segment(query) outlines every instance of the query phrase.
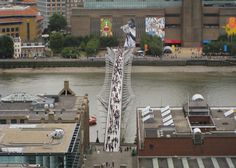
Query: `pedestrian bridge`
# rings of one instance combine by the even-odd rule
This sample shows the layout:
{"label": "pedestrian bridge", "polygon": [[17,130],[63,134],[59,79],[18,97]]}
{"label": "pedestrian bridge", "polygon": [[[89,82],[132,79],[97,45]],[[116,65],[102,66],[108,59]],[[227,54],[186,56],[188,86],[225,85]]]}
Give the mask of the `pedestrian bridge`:
{"label": "pedestrian bridge", "polygon": [[104,150],[108,152],[118,152],[120,148],[121,135],[122,125],[122,115],[127,107],[133,96],[131,86],[130,76],[131,74],[132,52],[132,49],[126,50],[122,48],[114,49],[108,49],[108,53],[106,56],[106,72],[104,84],[103,88],[101,92],[98,97],[98,98],[103,105],[107,112],[107,116],[105,129],[104,144]]}

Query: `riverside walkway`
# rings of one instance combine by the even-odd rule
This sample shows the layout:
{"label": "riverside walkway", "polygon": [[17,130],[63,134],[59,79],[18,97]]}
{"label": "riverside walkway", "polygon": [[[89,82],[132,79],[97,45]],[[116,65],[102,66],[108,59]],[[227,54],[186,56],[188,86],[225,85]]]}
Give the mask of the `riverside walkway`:
{"label": "riverside walkway", "polygon": [[118,152],[120,148],[120,137],[121,123],[122,103],[122,95],[124,67],[124,58],[123,49],[118,49],[115,53],[115,58],[113,66],[112,76],[110,89],[110,93],[108,106],[107,113],[107,118],[105,134],[105,138],[104,147],[105,151],[110,152]]}

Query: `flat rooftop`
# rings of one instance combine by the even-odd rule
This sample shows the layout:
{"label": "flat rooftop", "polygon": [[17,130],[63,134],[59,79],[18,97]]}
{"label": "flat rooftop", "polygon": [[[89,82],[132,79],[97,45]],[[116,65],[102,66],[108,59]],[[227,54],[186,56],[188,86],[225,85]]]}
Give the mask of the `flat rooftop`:
{"label": "flat rooftop", "polygon": [[[0,101],[0,117],[24,117],[28,118],[29,121],[37,121],[47,117],[44,108],[32,108],[32,103],[30,102],[12,102],[14,103],[8,102],[4,102]],[[79,117],[79,114],[77,114],[78,110],[82,105],[84,96],[59,96],[59,101],[55,103],[53,110],[55,115],[55,120],[57,120],[60,118],[63,120],[74,120],[75,117]]]}
{"label": "flat rooftop", "polygon": [[[0,125],[0,146],[1,152],[5,152],[10,153],[12,152],[17,153],[66,153],[68,150],[76,124],[75,123],[73,124],[16,124],[4,125]],[[49,135],[56,129],[62,129],[64,132],[64,136],[60,139],[54,139]]]}
{"label": "flat rooftop", "polygon": [[[154,116],[152,121],[143,122],[142,119],[142,110],[146,108],[139,107],[141,108],[137,108],[138,115],[139,133],[141,137],[139,138],[143,139],[144,137],[148,137],[150,134],[150,137],[155,137],[155,135],[152,134],[156,134],[157,138],[158,136],[158,130],[164,130],[164,129],[168,130],[172,129],[174,133],[174,135],[180,134],[185,135],[189,134],[192,132],[189,121],[188,120],[185,116],[184,114],[183,107],[170,107],[171,114],[173,121],[173,125],[169,126],[164,126],[163,119],[161,115],[161,108],[157,107],[150,107],[153,111]],[[228,133],[226,132],[231,132],[231,134],[233,133],[235,137],[236,135],[236,116],[235,112],[229,116],[225,117],[224,113],[231,109],[236,109],[236,107],[211,107],[211,115],[213,122],[215,125],[216,131],[223,132]],[[151,130],[153,130],[149,133],[147,132]]]}

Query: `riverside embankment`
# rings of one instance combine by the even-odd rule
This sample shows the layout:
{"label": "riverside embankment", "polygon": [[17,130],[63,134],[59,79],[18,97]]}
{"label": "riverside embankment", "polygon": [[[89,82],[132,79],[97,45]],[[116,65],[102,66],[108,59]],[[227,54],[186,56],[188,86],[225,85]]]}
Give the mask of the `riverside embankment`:
{"label": "riverside embankment", "polygon": [[[91,58],[87,59],[81,59],[83,60],[75,59],[37,59],[39,60],[32,59],[10,60],[0,60],[0,69],[22,68],[37,68],[58,67],[104,67],[105,63],[104,58]],[[133,66],[191,66],[236,66],[236,59],[186,59],[159,59],[150,57],[150,58],[146,57],[148,58],[134,58],[133,62]]]}

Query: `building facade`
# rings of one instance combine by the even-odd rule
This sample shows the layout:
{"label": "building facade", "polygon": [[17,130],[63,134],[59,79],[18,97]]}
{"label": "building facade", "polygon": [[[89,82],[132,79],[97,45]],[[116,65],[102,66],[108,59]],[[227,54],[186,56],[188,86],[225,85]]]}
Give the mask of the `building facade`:
{"label": "building facade", "polygon": [[21,38],[19,37],[15,37],[14,39],[13,37],[14,47],[14,58],[16,59],[21,58]]}
{"label": "building facade", "polygon": [[[76,154],[78,148],[70,148],[68,143],[69,150],[68,148],[69,154],[67,151],[61,152],[63,153],[58,159],[64,162],[65,167],[72,168],[73,166],[68,162],[75,162],[82,166],[83,162],[83,155],[88,148],[90,143],[89,136],[89,104],[88,95],[82,96],[76,96],[74,92],[69,88],[69,81],[64,81],[64,88],[60,91],[58,95],[40,95],[36,96],[25,93],[14,93],[7,96],[1,98],[0,105],[0,125],[10,125],[15,124],[20,126],[21,124],[26,125],[39,125],[41,128],[41,124],[50,124],[52,128],[56,128],[61,124],[69,124],[75,126],[74,131],[72,129],[69,133],[73,133],[73,137],[70,142],[76,143],[79,148],[79,152]],[[40,164],[37,162],[44,163],[41,161],[37,161],[35,153],[33,157],[33,162],[29,161],[28,163],[33,164]],[[42,159],[44,154],[36,151]],[[68,154],[69,160],[63,161]],[[24,158],[21,151],[21,159]],[[0,161],[0,165],[5,163]],[[71,155],[72,154],[80,155],[79,156]],[[64,125],[60,128],[64,129]],[[0,159],[1,161],[1,151],[0,153]],[[28,153],[25,155],[33,155]],[[75,157],[70,161],[71,157]],[[78,141],[75,141],[78,136]],[[51,150],[50,153],[54,153]],[[47,158],[49,156],[47,152]],[[5,159],[8,159],[7,155]],[[49,161],[46,162],[49,164]],[[57,156],[59,155],[55,153]]]}
{"label": "building facade", "polygon": [[20,37],[22,41],[22,42],[35,41],[39,38],[41,37],[42,31],[41,23],[43,18],[38,11],[31,7],[27,6],[26,7],[22,6],[11,6],[7,7],[1,7],[0,10],[0,34],[7,35],[8,35],[14,38],[15,37]]}
{"label": "building facade", "polygon": [[103,27],[103,21],[108,20],[113,35],[122,39],[124,38],[124,34],[120,27],[126,24],[130,18],[134,19],[136,27],[136,39],[138,43],[143,33],[156,34],[162,38],[166,45],[176,44],[177,45],[187,47],[200,47],[205,42],[217,39],[219,35],[226,34],[227,32],[227,26],[231,21],[232,29],[236,29],[236,5],[236,1],[216,1],[190,0],[168,1],[160,0],[156,1],[152,0],[148,1],[140,1],[136,0],[120,1],[116,0],[110,1],[103,1],[89,0],[84,2],[84,6],[76,9],[72,9],[71,23],[72,27],[71,31],[72,35],[79,36],[83,36],[93,34],[98,35],[102,35]]}
{"label": "building facade", "polygon": [[[231,166],[235,160],[236,152],[236,136],[235,132],[236,128],[235,121],[235,115],[234,111],[235,107],[210,107],[202,95],[196,94],[182,107],[172,107],[168,106],[156,108],[152,108],[148,107],[144,108],[138,108],[137,113],[137,135],[138,161],[141,162],[146,158],[154,158],[154,162],[157,162],[156,158],[161,159],[163,157],[169,157],[169,162],[171,159],[172,165],[174,159],[179,158],[179,161],[184,164],[189,164],[190,167],[194,167],[187,158],[195,157],[198,165],[203,165],[204,159],[210,158],[209,164],[220,164],[221,161],[215,161],[217,157],[229,157],[227,158],[223,158],[224,162],[227,161],[227,165]],[[216,157],[212,162],[211,157]],[[221,165],[217,167],[226,167]],[[211,167],[210,165],[205,167]],[[179,167],[184,167],[180,165]]]}
{"label": "building facade", "polygon": [[84,158],[83,157],[83,153],[81,153],[81,148],[80,144],[81,138],[81,130],[80,125],[75,123],[69,124],[23,124],[5,125],[1,125],[0,128],[4,133],[1,140],[0,164],[6,164],[11,165],[11,164],[34,165],[38,167],[51,168],[71,168],[80,167],[80,157]]}
{"label": "building facade", "polygon": [[47,28],[49,23],[49,19],[51,15],[52,16],[55,12],[56,13],[63,15],[65,18],[66,16],[66,0],[38,0],[37,3],[37,7],[40,12],[44,18],[43,23],[43,29]]}
{"label": "building facade", "polygon": [[21,58],[36,58],[45,57],[45,45],[44,45],[41,43],[22,43],[21,48]]}

